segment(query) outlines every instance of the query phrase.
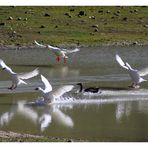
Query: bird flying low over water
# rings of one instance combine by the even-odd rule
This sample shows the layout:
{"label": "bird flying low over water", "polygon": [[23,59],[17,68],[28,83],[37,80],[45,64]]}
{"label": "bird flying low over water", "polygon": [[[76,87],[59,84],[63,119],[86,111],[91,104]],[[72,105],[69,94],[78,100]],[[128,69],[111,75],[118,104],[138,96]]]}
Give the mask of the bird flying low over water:
{"label": "bird flying low over water", "polygon": [[139,85],[141,82],[148,81],[144,79],[141,77],[144,76],[148,74],[148,69],[146,69],[139,71],[136,69],[134,69],[126,62],[127,63],[123,62],[123,61],[119,55],[117,53],[116,56],[116,60],[120,66],[127,70],[133,82],[131,86],[130,87],[134,88],[138,88],[141,86]]}
{"label": "bird flying low over water", "polygon": [[0,59],[0,67],[7,72],[9,73],[7,74],[10,74],[12,81],[12,86],[9,88],[7,88],[12,90],[15,89],[18,85],[23,84],[28,84],[24,81],[22,80],[29,79],[38,75],[39,73],[39,72],[38,68],[30,72],[23,73],[19,73],[19,74],[14,72],[13,70],[12,72],[12,69],[6,65],[2,59]]}
{"label": "bird flying low over water", "polygon": [[72,50],[65,49],[56,47],[50,45],[46,45],[40,44],[36,41],[34,41],[36,45],[37,45],[43,48],[47,48],[51,50],[56,56],[56,61],[59,62],[61,58],[64,58],[64,63],[66,63],[66,59],[68,58],[67,54],[74,53],[80,51],[80,49],[76,48]]}
{"label": "bird flying low over water", "polygon": [[52,103],[55,99],[61,97],[63,94],[72,90],[74,86],[72,85],[66,85],[61,87],[54,91],[53,90],[51,85],[47,79],[42,75],[41,74],[41,79],[44,84],[45,88],[43,89],[40,87],[38,87],[34,90],[39,90],[41,93],[44,99],[44,103],[48,105],[48,104]]}

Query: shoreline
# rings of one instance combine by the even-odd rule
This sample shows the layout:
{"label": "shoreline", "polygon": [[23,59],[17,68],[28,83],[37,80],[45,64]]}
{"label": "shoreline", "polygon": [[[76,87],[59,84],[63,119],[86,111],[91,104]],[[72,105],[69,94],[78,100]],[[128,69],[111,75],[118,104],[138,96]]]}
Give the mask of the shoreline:
{"label": "shoreline", "polygon": [[18,133],[11,131],[6,131],[0,130],[0,141],[3,142],[86,142],[86,140],[77,139],[67,138],[51,137],[40,135],[26,134]]}
{"label": "shoreline", "polygon": [[[85,48],[92,47],[135,47],[133,46],[138,47],[147,47],[148,45],[148,41],[140,42],[134,41],[136,42],[116,42],[104,44],[94,44],[90,45],[82,44],[84,45],[69,44],[63,44],[57,45],[57,47],[68,48],[75,48],[75,47],[79,48],[83,48],[87,47]],[[25,45],[27,46],[21,45],[16,46],[14,45],[0,45],[0,49],[27,49],[25,48],[35,49],[35,48],[39,49],[41,47],[37,47],[36,45]]]}

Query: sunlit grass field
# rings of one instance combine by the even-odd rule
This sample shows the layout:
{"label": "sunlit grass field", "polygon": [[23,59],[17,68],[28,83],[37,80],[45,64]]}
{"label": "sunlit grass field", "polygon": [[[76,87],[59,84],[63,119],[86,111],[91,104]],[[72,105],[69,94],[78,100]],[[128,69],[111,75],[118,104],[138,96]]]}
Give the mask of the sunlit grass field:
{"label": "sunlit grass field", "polygon": [[65,46],[70,45],[91,46],[124,42],[142,42],[147,41],[148,37],[148,8],[143,6],[134,7],[128,6],[93,6],[44,6],[40,7],[34,6],[0,6],[0,45],[29,46],[33,45],[35,40],[44,43],[55,45]]}

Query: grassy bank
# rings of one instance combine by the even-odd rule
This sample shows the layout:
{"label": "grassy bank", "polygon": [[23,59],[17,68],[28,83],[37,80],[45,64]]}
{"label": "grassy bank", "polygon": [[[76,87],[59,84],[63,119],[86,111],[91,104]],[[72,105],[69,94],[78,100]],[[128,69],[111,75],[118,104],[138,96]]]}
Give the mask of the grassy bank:
{"label": "grassy bank", "polygon": [[53,45],[85,45],[89,46],[106,44],[110,44],[119,42],[124,43],[142,43],[148,39],[148,11],[147,7],[133,7],[129,6],[127,7],[123,6],[119,7],[110,7],[112,6],[104,7],[97,6],[93,7],[89,6],[90,7],[62,6],[56,7],[52,6],[36,7],[18,7],[0,6],[0,45],[28,46],[33,45],[34,40],[45,43],[49,43]]}

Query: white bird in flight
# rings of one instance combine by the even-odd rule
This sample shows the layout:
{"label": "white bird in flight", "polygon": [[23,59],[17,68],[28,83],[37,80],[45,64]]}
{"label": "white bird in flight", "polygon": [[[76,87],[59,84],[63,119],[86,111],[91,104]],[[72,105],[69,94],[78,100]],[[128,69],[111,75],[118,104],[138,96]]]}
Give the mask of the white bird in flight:
{"label": "white bird in flight", "polygon": [[131,86],[133,88],[139,88],[140,86],[139,85],[141,82],[148,81],[144,79],[141,77],[144,76],[148,74],[148,69],[143,70],[139,71],[135,69],[134,69],[126,62],[125,64],[119,55],[117,53],[116,55],[116,60],[119,64],[120,66],[127,70],[133,82]]}
{"label": "white bird in flight", "polygon": [[43,48],[47,48],[51,50],[56,56],[57,63],[58,62],[59,62],[62,56],[63,59],[64,57],[64,63],[66,63],[66,59],[68,58],[67,54],[68,54],[80,51],[80,49],[76,48],[72,50],[69,50],[56,47],[50,45],[46,45],[40,44],[36,41],[34,41],[36,45],[37,45]]}
{"label": "white bird in flight", "polygon": [[39,74],[39,70],[37,69],[34,70],[30,72],[23,73],[19,73],[19,74],[14,72],[13,70],[12,72],[12,69],[6,65],[2,59],[0,59],[0,67],[7,72],[8,72],[8,75],[9,73],[12,79],[12,86],[9,88],[7,88],[12,90],[15,89],[18,85],[23,84],[28,84],[24,81],[22,80],[26,79],[29,79],[38,75]]}
{"label": "white bird in flight", "polygon": [[51,85],[47,79],[42,75],[41,74],[41,79],[44,84],[45,88],[43,89],[40,87],[38,87],[34,90],[39,90],[41,93],[44,99],[44,103],[49,104],[55,101],[55,99],[60,97],[65,93],[71,91],[73,89],[74,85],[66,85],[61,87],[54,91],[53,90]]}

